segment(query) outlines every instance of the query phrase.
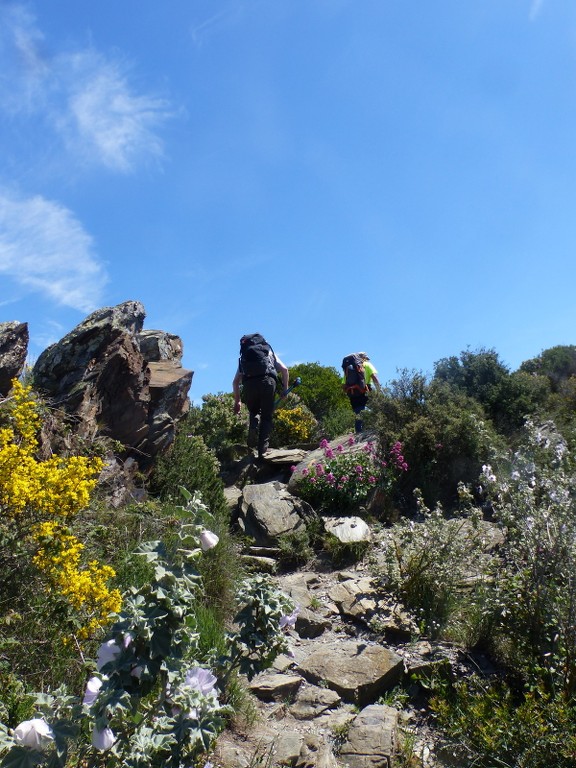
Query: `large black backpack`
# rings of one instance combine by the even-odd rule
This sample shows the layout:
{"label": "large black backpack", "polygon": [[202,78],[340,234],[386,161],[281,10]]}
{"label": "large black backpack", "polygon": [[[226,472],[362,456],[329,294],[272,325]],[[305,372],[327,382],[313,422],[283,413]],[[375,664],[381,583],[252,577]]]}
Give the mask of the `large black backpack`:
{"label": "large black backpack", "polygon": [[275,358],[273,350],[264,337],[257,333],[243,336],[240,342],[240,348],[239,369],[243,376],[247,378],[260,377],[267,375],[275,375]]}
{"label": "large black backpack", "polygon": [[359,395],[368,392],[368,388],[365,375],[364,364],[362,358],[356,354],[351,354],[343,358],[342,367],[344,374],[344,388],[346,393],[350,395]]}

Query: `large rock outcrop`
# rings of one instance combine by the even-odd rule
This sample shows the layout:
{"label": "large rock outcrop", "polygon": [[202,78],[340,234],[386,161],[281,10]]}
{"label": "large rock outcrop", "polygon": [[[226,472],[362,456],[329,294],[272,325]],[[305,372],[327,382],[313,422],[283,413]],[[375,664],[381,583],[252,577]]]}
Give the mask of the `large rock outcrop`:
{"label": "large rock outcrop", "polygon": [[27,323],[15,321],[0,323],[0,395],[7,395],[11,388],[12,379],[19,377],[24,368],[28,349],[29,336]]}
{"label": "large rock outcrop", "polygon": [[61,340],[47,348],[39,357],[33,369],[35,386],[73,421],[75,433],[80,437],[92,440],[99,436],[105,436],[121,442],[134,457],[143,468],[172,441],[176,422],[189,408],[188,393],[194,373],[181,367],[182,343],[178,337],[161,331],[143,331],[145,312],[143,305],[136,301],[128,301],[119,305],[95,311]]}

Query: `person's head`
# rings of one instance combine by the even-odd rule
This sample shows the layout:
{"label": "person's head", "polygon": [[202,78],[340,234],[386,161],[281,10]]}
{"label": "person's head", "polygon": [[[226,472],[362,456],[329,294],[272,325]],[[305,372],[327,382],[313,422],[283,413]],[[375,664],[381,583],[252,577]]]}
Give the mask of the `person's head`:
{"label": "person's head", "polygon": [[369,361],[370,359],[367,353],[365,352],[359,352],[358,355],[361,359],[365,361]]}

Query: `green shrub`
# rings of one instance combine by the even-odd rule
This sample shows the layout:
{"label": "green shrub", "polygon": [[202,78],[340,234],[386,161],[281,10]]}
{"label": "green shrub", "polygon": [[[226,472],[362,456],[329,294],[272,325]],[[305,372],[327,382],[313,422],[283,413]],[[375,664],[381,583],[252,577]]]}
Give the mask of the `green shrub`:
{"label": "green shrub", "polygon": [[417,488],[421,491],[425,504],[430,507],[439,502],[448,510],[458,505],[458,483],[470,484],[476,482],[482,466],[502,443],[492,426],[485,418],[481,407],[475,400],[440,383],[428,384],[422,374],[403,370],[399,379],[391,382],[391,388],[382,393],[373,393],[371,400],[370,413],[365,422],[375,430],[381,450],[387,451],[398,439],[402,444],[404,456],[411,470],[399,476],[391,492],[395,495],[397,505],[407,511],[414,511],[413,492]]}
{"label": "green shrub", "polygon": [[514,669],[527,686],[541,686],[547,691],[561,692],[567,699],[576,695],[576,479],[574,461],[563,438],[551,423],[538,426],[528,423],[525,443],[506,460],[500,459],[498,468],[485,465],[481,481],[490,497],[496,519],[506,534],[499,561],[494,563],[493,585],[490,608],[494,623],[493,650],[502,662]]}
{"label": "green shrub", "polygon": [[202,438],[206,446],[219,456],[223,455],[231,445],[245,442],[247,431],[247,412],[244,406],[238,415],[234,413],[234,396],[230,393],[220,393],[215,395],[211,394],[204,395],[202,399],[203,403],[201,407],[193,406],[187,415],[180,423],[178,429],[179,433],[196,435]]}
{"label": "green shrub", "polygon": [[333,367],[323,366],[317,363],[303,363],[293,366],[290,370],[290,378],[292,382],[297,376],[303,380],[298,389],[298,395],[318,420],[322,422],[332,414],[340,410],[351,410],[348,400],[342,388],[341,374]]}
{"label": "green shrub", "polygon": [[202,438],[186,432],[184,424],[178,428],[171,450],[160,458],[150,479],[150,492],[158,496],[161,500],[175,504],[181,499],[180,487],[184,487],[192,493],[198,492],[214,518],[214,531],[220,538],[221,545],[201,560],[202,575],[205,581],[207,597],[225,614],[230,608],[230,602],[235,583],[240,575],[237,555],[229,531],[229,513],[219,472],[219,465],[215,456],[206,446]]}
{"label": "green shrub", "polygon": [[[462,635],[462,622],[467,622],[470,615],[470,606],[484,590],[481,576],[487,572],[490,560],[486,554],[479,514],[473,511],[467,518],[446,519],[440,506],[431,511],[424,504],[421,496],[417,494],[421,523],[403,518],[393,529],[386,548],[386,566],[382,574],[386,589],[392,592],[415,614],[422,632],[434,638],[447,638],[455,634]],[[468,588],[468,579],[473,574],[479,578]]]}
{"label": "green shrub", "polygon": [[457,683],[448,695],[433,696],[430,703],[437,723],[446,735],[448,745],[462,764],[484,768],[511,767],[524,768],[573,768],[576,757],[576,709],[572,702],[537,691],[530,692],[523,696],[516,694],[503,682],[488,682],[478,677],[472,677]]}

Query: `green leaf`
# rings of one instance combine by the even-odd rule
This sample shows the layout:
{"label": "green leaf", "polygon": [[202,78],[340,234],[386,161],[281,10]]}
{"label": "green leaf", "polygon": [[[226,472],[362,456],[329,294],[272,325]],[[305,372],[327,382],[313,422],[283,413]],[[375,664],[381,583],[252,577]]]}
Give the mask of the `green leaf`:
{"label": "green leaf", "polygon": [[172,643],[172,636],[170,632],[164,628],[160,628],[153,633],[150,644],[150,652],[152,658],[159,657],[169,657]]}
{"label": "green leaf", "polygon": [[33,768],[41,763],[45,760],[45,756],[42,752],[28,748],[22,747],[16,745],[4,756],[0,764],[0,768]]}

